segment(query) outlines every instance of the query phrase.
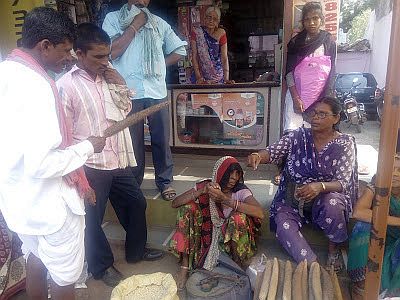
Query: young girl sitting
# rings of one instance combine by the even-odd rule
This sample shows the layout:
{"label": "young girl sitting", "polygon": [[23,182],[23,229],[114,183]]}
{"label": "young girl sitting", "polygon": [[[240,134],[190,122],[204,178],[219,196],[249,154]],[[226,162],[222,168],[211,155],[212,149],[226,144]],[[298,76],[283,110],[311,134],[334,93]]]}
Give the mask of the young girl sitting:
{"label": "young girl sitting", "polygon": [[[349,243],[348,273],[353,283],[352,293],[353,299],[363,299],[366,274],[366,268],[368,257],[368,252],[372,214],[372,204],[375,193],[374,177],[370,185],[368,185],[363,194],[356,204],[353,216],[360,221],[355,224]],[[383,264],[381,282],[381,292],[386,290],[392,295],[399,295],[400,289],[400,156],[396,155],[394,165],[392,180],[392,187],[390,199],[390,206]]]}

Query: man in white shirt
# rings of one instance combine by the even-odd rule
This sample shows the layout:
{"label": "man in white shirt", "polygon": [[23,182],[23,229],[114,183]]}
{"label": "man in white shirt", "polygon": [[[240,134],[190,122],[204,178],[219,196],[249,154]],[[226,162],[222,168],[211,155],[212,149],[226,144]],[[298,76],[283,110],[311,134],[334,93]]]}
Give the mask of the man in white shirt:
{"label": "man in white shirt", "polygon": [[51,277],[52,299],[74,299],[74,285],[82,270],[84,259],[84,199],[95,205],[95,196],[86,179],[82,166],[93,153],[101,152],[105,144],[105,138],[92,137],[72,146],[72,137],[68,135],[68,126],[54,81],[47,75],[46,71],[61,72],[70,53],[75,35],[74,24],[64,15],[52,9],[42,7],[34,9],[26,15],[22,36],[23,48],[14,50],[0,65],[0,134],[4,142],[0,150],[0,209],[10,229],[18,234],[23,243],[22,249],[27,260],[27,293],[31,299],[47,299],[47,270]]}

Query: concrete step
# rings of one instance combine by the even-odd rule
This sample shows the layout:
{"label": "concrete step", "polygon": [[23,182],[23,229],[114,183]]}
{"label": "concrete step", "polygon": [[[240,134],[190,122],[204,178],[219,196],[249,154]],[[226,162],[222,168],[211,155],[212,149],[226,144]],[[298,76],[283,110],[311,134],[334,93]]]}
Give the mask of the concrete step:
{"label": "concrete step", "polygon": [[[177,211],[171,207],[170,203],[163,200],[154,182],[154,168],[152,165],[151,153],[146,152],[146,166],[143,183],[142,182],[141,189],[147,201],[147,220],[149,228],[157,228],[161,231],[166,228],[171,232],[175,226]],[[254,171],[246,166],[246,158],[238,158],[245,173],[244,176],[246,185],[250,188],[256,198],[265,210],[266,216],[262,224],[262,238],[268,240],[275,240],[275,235],[269,231],[269,224],[268,211],[271,204],[277,188],[271,181],[277,172],[275,166],[271,165],[260,165],[258,169]],[[210,178],[215,162],[219,157],[199,155],[183,154],[173,154],[174,166],[174,180],[173,185],[178,195],[194,187],[195,183],[206,178]],[[318,232],[306,226],[303,231],[310,244],[319,245],[326,245],[327,241],[322,232]],[[111,205],[109,203],[104,220],[106,222],[118,223],[117,218]],[[149,236],[151,240],[151,231],[149,231]]]}
{"label": "concrete step", "polygon": [[[148,227],[152,229],[149,233],[150,240],[154,230],[164,233],[163,237],[167,238],[167,232],[171,232],[175,227],[177,210],[171,207],[169,202],[157,199],[151,199],[147,198],[147,207],[146,214]],[[327,238],[323,235],[322,231],[318,231],[308,226],[303,226],[302,232],[311,245],[317,245],[322,246],[327,245]],[[261,233],[261,238],[268,240],[275,240],[275,234],[269,230],[269,224],[268,211],[266,208],[266,216],[262,222]],[[105,220],[106,224],[110,224],[110,226],[117,226],[114,224],[119,224],[114,211],[111,205],[108,205],[106,212]],[[157,242],[157,248],[161,247],[163,240],[156,238]],[[124,238],[124,233],[115,235],[121,238]],[[123,231],[122,227],[119,228]]]}

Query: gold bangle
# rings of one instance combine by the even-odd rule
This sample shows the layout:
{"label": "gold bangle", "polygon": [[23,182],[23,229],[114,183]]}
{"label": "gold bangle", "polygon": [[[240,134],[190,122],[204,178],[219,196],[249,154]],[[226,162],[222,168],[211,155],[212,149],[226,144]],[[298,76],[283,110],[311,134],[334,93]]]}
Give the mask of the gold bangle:
{"label": "gold bangle", "polygon": [[260,160],[261,160],[261,157],[259,153],[258,152],[254,152],[249,155],[257,155]]}
{"label": "gold bangle", "polygon": [[320,182],[322,186],[323,192],[327,191],[326,190],[326,187],[324,183],[322,182]]}

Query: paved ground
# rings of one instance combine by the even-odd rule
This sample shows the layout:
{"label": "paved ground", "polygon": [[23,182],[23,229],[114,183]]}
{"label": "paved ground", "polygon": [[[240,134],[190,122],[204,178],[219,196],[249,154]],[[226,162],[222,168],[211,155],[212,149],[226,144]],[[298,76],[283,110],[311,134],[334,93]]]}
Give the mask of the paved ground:
{"label": "paved ground", "polygon": [[363,124],[361,133],[356,133],[355,128],[354,126],[349,127],[346,123],[342,123],[340,127],[341,131],[347,133],[354,135],[356,139],[357,144],[370,145],[374,147],[375,149],[379,151],[380,126],[379,125],[378,121],[368,121]]}
{"label": "paved ground", "polygon": [[[168,252],[160,262],[143,262],[135,264],[127,264],[124,258],[123,244],[124,234],[119,225],[112,222],[105,223],[105,229],[111,242],[117,268],[127,277],[136,274],[146,274],[156,272],[176,273],[178,269],[177,259]],[[161,217],[156,217],[157,209],[161,207],[161,215],[171,214],[171,207],[160,199],[160,196],[154,185],[153,168],[151,164],[151,156],[147,155],[147,167],[144,182],[142,187],[154,215],[148,216],[149,222],[149,244],[154,247],[163,248],[163,244],[171,232],[173,224],[170,217],[167,221]],[[210,175],[213,166],[218,157],[186,155],[174,155],[175,168],[174,173],[175,182],[174,186],[179,194],[192,186],[195,182]],[[257,199],[262,203],[263,207],[267,208],[275,192],[276,187],[271,184],[271,179],[275,172],[275,168],[268,166],[263,166],[257,171],[245,169],[246,182],[253,191]],[[354,128],[349,128],[343,123],[341,127],[343,132],[353,134],[359,144],[370,145],[378,151],[379,145],[379,124],[375,121],[369,121],[362,127],[362,133],[357,134]],[[105,286],[102,282],[91,279],[87,283],[88,289],[77,290],[77,299],[105,300],[110,298],[112,289]],[[269,257],[276,257],[284,259],[289,259],[282,248],[272,239],[265,237],[261,241],[259,247],[259,254],[264,253]],[[326,248],[321,246],[324,240],[315,242],[312,246],[322,262],[326,260]],[[22,293],[12,300],[27,300],[26,294]],[[165,226],[155,226],[151,224],[157,223],[158,218],[163,222]],[[344,286],[349,282],[344,275],[342,282]],[[245,159],[240,157],[240,161],[244,163]],[[345,300],[348,295],[345,288]],[[174,213],[172,210],[172,220]]]}

